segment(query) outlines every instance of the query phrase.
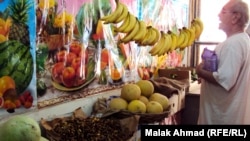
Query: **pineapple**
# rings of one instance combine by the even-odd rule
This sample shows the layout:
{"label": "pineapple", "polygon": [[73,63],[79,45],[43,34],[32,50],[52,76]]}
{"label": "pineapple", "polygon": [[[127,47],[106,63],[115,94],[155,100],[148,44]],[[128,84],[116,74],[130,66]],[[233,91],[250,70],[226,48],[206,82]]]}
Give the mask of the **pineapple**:
{"label": "pineapple", "polygon": [[9,36],[9,40],[17,40],[24,44],[25,45],[30,46],[29,28],[27,24],[28,20],[28,11],[31,6],[31,4],[32,0],[12,0],[8,8],[9,8],[11,12],[10,16],[12,19],[12,24],[10,28]]}

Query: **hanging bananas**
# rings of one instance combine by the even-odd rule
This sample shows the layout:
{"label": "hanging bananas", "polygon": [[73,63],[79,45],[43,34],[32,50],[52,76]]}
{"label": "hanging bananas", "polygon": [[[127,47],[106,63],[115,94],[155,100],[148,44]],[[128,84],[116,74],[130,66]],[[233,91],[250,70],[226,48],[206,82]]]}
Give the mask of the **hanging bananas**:
{"label": "hanging bananas", "polygon": [[136,18],[136,23],[133,29],[131,30],[133,31],[131,31],[124,36],[121,40],[121,42],[126,43],[128,43],[130,41],[134,41],[134,38],[140,30],[139,20],[137,19]]}
{"label": "hanging bananas", "polygon": [[140,46],[152,46],[151,50],[148,52],[153,56],[157,55],[160,56],[173,51],[177,49],[183,50],[187,47],[189,47],[193,44],[195,40],[199,38],[203,31],[204,25],[200,18],[196,18],[192,20],[189,27],[185,27],[179,28],[178,33],[174,33],[174,32],[169,30],[165,33],[164,31],[160,31],[152,26],[147,24],[143,21],[140,20],[129,12],[128,8],[118,0],[116,0],[116,6],[115,10],[108,15],[101,18],[104,22],[104,24],[108,24],[112,23],[117,25],[114,27],[114,31],[122,33],[125,35],[119,40],[124,43],[128,43],[132,40]]}
{"label": "hanging bananas", "polygon": [[163,34],[166,34],[162,31],[160,31],[160,38],[158,42],[153,46],[149,52],[151,55],[152,56],[156,56],[156,55],[160,56],[159,53],[162,47],[164,46],[165,42],[165,35]]}
{"label": "hanging bananas", "polygon": [[146,31],[146,33],[143,39],[141,39],[138,43],[139,45],[144,46],[148,45],[151,46],[155,45],[159,40],[161,35],[160,35],[161,33],[155,28],[151,26],[147,26]]}
{"label": "hanging bananas", "polygon": [[139,31],[133,38],[133,39],[135,42],[139,42],[143,39],[144,39],[145,36],[147,31],[147,27],[145,22],[140,20],[138,20],[139,26]]}
{"label": "hanging bananas", "polygon": [[191,24],[189,28],[185,27],[184,27],[180,29],[179,28],[179,32],[178,37],[176,50],[178,48],[182,50],[186,48],[186,47],[190,47],[194,42],[195,40],[199,38],[203,31],[204,26],[203,23],[200,18],[196,18],[191,21]]}
{"label": "hanging bananas", "polygon": [[101,18],[102,21],[104,21],[104,24],[111,24],[109,23],[117,24],[117,26],[114,26],[114,31],[117,32],[124,33],[125,35],[124,37],[120,39],[121,42],[126,43],[130,42],[131,41],[135,41],[138,45],[142,46],[146,46],[148,45],[152,46],[153,45],[159,40],[160,36],[160,32],[155,28],[151,26],[147,26],[145,22],[137,19],[137,17],[136,17],[129,12],[127,7],[123,4],[117,0],[116,1],[116,3],[117,5],[114,11],[108,15]]}
{"label": "hanging bananas", "polygon": [[119,2],[115,3],[117,4],[115,10],[108,15],[100,18],[100,19],[104,21],[104,24],[113,23],[117,23],[123,20],[119,17],[126,17],[126,15],[128,11],[127,7],[123,4]]}
{"label": "hanging bananas", "polygon": [[196,17],[198,18],[193,19],[191,22],[191,27],[190,28],[194,29],[195,33],[195,39],[198,39],[202,33],[203,31],[204,26],[203,23],[200,18]]}
{"label": "hanging bananas", "polygon": [[169,30],[168,33],[169,35],[170,33],[172,42],[171,46],[169,50],[169,52],[171,52],[176,49],[177,45],[178,36],[173,32]]}
{"label": "hanging bananas", "polygon": [[158,56],[165,55],[163,54],[168,53],[172,45],[172,39],[171,34],[167,33],[162,34],[164,35],[164,43],[161,49],[158,53]]}

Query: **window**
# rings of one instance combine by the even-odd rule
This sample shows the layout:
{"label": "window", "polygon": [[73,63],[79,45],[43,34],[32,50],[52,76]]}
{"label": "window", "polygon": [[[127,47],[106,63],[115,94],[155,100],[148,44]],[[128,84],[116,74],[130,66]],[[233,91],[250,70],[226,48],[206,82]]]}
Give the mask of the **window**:
{"label": "window", "polygon": [[[206,47],[210,49],[214,49],[216,45],[226,39],[226,36],[224,32],[218,29],[219,23],[219,19],[218,15],[221,9],[228,0],[200,0],[199,16],[202,20],[204,23],[204,30],[198,42],[196,42],[194,46],[197,53],[196,57],[195,55],[194,65],[198,64],[201,60],[200,56],[204,48]],[[250,1],[248,0],[242,0],[248,3],[248,5],[250,5]]]}

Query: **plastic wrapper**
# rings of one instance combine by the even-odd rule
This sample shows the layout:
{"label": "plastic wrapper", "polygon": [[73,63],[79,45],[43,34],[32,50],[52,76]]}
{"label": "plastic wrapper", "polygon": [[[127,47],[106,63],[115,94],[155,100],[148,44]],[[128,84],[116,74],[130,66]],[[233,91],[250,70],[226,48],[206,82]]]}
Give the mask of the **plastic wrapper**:
{"label": "plastic wrapper", "polygon": [[215,51],[210,50],[206,48],[205,47],[202,54],[202,58],[204,62],[204,69],[212,72],[217,71],[218,63],[218,59],[216,54]]}

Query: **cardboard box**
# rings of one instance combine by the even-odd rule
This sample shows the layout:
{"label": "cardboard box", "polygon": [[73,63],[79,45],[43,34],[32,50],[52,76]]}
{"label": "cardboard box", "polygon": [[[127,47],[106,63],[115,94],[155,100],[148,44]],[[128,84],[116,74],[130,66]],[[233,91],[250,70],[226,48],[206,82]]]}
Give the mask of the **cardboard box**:
{"label": "cardboard box", "polygon": [[171,110],[170,115],[173,115],[178,112],[179,106],[178,108],[179,104],[179,98],[178,94],[173,94],[169,99],[169,103],[171,107]]}
{"label": "cardboard box", "polygon": [[186,67],[176,67],[178,68],[168,69],[159,69],[158,71],[159,77],[166,77],[171,79],[180,80],[182,81],[186,79],[187,81],[187,86],[180,90],[178,94],[174,94],[170,99],[170,103],[172,107],[171,107],[173,111],[172,112],[171,114],[173,114],[181,110],[185,107],[185,95],[188,90],[191,83],[191,74],[194,68]]}
{"label": "cardboard box", "polygon": [[178,97],[178,111],[179,111],[185,108],[185,99],[186,91],[184,87],[183,90],[179,92]]}
{"label": "cardboard box", "polygon": [[183,80],[185,79],[190,80],[191,83],[191,75],[192,69],[190,68],[177,67],[179,68],[167,69],[159,69],[158,72],[159,77],[166,77],[172,79],[179,80]]}
{"label": "cardboard box", "polygon": [[187,92],[189,89],[189,87],[192,81],[191,75],[193,70],[194,70],[194,68],[188,67],[175,67],[177,68],[165,69],[159,69],[158,72],[158,76],[161,77],[166,77],[172,79],[179,80],[183,80],[181,81],[185,80],[187,81],[187,85],[185,89]]}

